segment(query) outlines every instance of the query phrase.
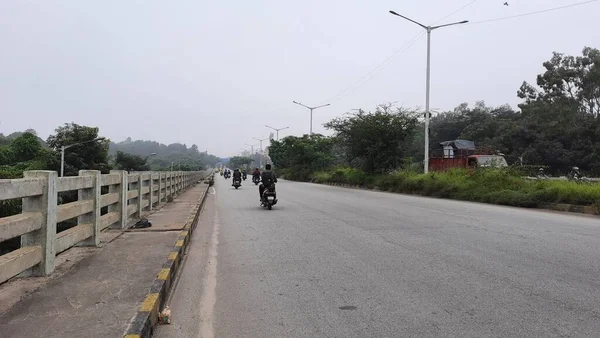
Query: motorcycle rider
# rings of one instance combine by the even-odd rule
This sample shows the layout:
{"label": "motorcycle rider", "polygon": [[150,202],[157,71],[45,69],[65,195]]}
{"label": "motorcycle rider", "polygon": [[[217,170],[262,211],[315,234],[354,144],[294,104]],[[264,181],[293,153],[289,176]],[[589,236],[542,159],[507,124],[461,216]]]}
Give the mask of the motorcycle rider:
{"label": "motorcycle rider", "polygon": [[[236,168],[233,173],[233,182],[235,183],[237,179],[241,185],[241,173],[239,169],[240,168]],[[233,183],[232,186],[234,185]]]}
{"label": "motorcycle rider", "polygon": [[581,178],[581,174],[579,168],[575,166],[572,169],[567,176],[569,180],[577,180]]}
{"label": "motorcycle rider", "polygon": [[545,174],[544,168],[539,168],[537,176],[538,179],[545,179],[549,177]]}
{"label": "motorcycle rider", "polygon": [[260,179],[260,175],[261,175],[259,168],[255,168],[252,173],[253,180],[253,182],[255,178],[256,178]]}
{"label": "motorcycle rider", "polygon": [[246,180],[247,178],[247,173],[245,167],[242,171],[242,176],[243,180]]}
{"label": "motorcycle rider", "polygon": [[267,164],[265,165],[265,169],[261,174],[261,178],[262,182],[259,186],[259,193],[261,203],[262,201],[262,197],[265,189],[269,187],[271,187],[272,184],[277,183],[277,178],[275,173],[271,169],[271,164]]}

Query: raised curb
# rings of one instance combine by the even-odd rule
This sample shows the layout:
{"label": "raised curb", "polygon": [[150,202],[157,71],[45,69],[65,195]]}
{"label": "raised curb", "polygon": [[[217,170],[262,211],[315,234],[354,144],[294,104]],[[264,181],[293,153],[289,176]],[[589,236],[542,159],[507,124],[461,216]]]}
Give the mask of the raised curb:
{"label": "raised curb", "polygon": [[[573,213],[577,213],[582,214],[600,216],[600,206],[593,205],[589,206],[555,203],[548,203],[539,208],[531,208],[533,209],[544,210],[548,210]],[[341,183],[332,182],[322,183],[317,183],[311,182],[311,183],[347,188],[376,191],[382,191],[378,187],[370,188],[366,188],[362,186],[357,185],[353,185]],[[411,194],[418,197],[422,195],[417,195]],[[436,198],[432,196],[426,196],[430,197]]]}
{"label": "raised curb", "polygon": [[589,215],[600,215],[600,206],[590,205],[592,206],[587,206],[567,204],[552,203],[544,205],[544,209],[549,209],[549,210],[565,212],[575,213],[579,213]]}
{"label": "raised curb", "polygon": [[180,233],[174,246],[152,284],[145,298],[138,311],[131,320],[124,334],[124,338],[141,338],[152,337],[154,333],[154,329],[158,322],[158,316],[161,309],[165,306],[165,302],[170,291],[172,284],[182,260],[182,257],[190,241],[191,236],[196,226],[210,186],[206,184],[206,189],[200,198],[198,203],[191,211],[186,221],[184,229]]}

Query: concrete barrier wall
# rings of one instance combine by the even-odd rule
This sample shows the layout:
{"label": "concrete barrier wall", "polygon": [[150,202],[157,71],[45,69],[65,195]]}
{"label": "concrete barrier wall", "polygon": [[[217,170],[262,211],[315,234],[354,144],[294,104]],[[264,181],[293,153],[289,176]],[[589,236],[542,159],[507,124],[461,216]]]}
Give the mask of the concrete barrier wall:
{"label": "concrete barrier wall", "polygon": [[[55,171],[25,171],[23,179],[0,179],[0,200],[22,199],[22,212],[16,215],[0,218],[0,242],[17,237],[21,237],[21,248],[0,256],[0,283],[20,274],[44,276],[53,272],[55,266],[54,262],[56,255],[76,245],[98,246],[99,242],[99,232],[109,227],[124,229],[131,220],[138,219],[158,205],[166,202],[203,179],[205,172],[137,172],[115,171],[102,175],[99,171],[89,170],[81,170],[79,176],[67,177],[58,177]],[[67,191],[78,191],[78,200],[70,203],[60,204],[59,193]],[[77,225],[67,230],[57,233],[57,223],[72,219],[77,219]],[[102,215],[100,210],[108,206],[108,212]],[[108,187],[108,193],[102,194],[102,187]]]}

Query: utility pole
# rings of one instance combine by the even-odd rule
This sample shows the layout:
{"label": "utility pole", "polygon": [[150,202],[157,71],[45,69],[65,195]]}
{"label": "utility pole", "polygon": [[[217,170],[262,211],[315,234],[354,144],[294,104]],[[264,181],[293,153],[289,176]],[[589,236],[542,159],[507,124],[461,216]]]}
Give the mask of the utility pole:
{"label": "utility pole", "polygon": [[261,164],[258,166],[262,169],[263,150],[262,146],[262,142],[268,140],[268,138],[264,139],[259,139],[254,137],[252,138],[258,141],[259,141],[260,147],[259,163]]}
{"label": "utility pole", "polygon": [[429,106],[430,104],[430,66],[431,44],[431,32],[436,29],[449,26],[463,24],[468,23],[468,20],[435,26],[426,26],[416,21],[390,10],[389,12],[394,15],[402,18],[418,25],[423,28],[427,31],[427,56],[426,79],[426,101],[425,124],[425,143],[424,168],[424,172],[428,174],[429,158],[429,134],[430,112]]}

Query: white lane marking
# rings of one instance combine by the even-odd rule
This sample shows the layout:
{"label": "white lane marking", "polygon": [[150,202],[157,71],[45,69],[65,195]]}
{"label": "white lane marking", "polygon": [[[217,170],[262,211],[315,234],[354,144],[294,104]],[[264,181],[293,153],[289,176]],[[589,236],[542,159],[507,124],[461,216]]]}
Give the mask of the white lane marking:
{"label": "white lane marking", "polygon": [[216,189],[215,191],[214,187],[210,187],[209,192],[209,194],[214,195],[216,195]]}
{"label": "white lane marking", "polygon": [[218,238],[220,225],[220,221],[218,211],[215,211],[215,216],[209,254],[209,261],[206,270],[203,294],[200,300],[200,311],[201,325],[199,334],[199,338],[214,338],[214,309],[216,301],[217,270]]}

